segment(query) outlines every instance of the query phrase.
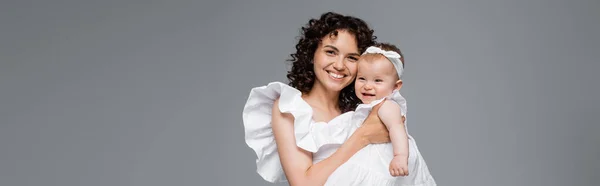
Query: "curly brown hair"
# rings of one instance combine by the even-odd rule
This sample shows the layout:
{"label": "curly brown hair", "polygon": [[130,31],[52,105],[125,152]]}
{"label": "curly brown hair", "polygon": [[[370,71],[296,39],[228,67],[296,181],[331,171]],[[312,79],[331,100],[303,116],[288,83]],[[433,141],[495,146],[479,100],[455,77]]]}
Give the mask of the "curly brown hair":
{"label": "curly brown hair", "polygon": [[[337,36],[339,30],[344,30],[354,35],[358,45],[359,52],[364,52],[366,48],[374,44],[377,37],[373,35],[374,31],[368,26],[366,22],[358,18],[351,16],[346,16],[333,12],[328,12],[321,15],[319,19],[311,19],[305,26],[301,28],[301,34],[298,42],[295,47],[297,51],[289,56],[292,58],[287,60],[292,62],[292,68],[287,74],[289,85],[299,90],[304,93],[307,93],[311,90],[316,78],[312,62],[316,50],[323,37],[330,35]],[[360,101],[356,96],[354,92],[354,81],[340,91],[338,106],[342,112],[354,110]]]}

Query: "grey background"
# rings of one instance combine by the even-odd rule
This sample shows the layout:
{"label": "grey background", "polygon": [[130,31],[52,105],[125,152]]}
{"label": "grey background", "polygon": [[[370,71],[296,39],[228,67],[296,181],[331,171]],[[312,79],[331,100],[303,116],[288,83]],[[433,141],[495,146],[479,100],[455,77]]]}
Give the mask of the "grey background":
{"label": "grey background", "polygon": [[598,117],[600,110],[599,61],[596,56],[600,51],[600,0],[539,0],[469,1],[463,0],[385,1],[223,1],[207,2],[178,0],[162,1],[5,0],[0,3],[0,186],[98,186],[117,185],[140,186],[187,185],[268,185],[255,172],[255,154],[245,145],[241,116],[242,109],[250,89],[274,81],[284,81],[288,67],[284,61],[293,50],[300,27],[312,18],[331,10],[360,17],[372,26],[381,40],[398,44],[407,57],[403,93],[409,102],[409,127],[439,185],[595,185],[600,169],[600,130]]}

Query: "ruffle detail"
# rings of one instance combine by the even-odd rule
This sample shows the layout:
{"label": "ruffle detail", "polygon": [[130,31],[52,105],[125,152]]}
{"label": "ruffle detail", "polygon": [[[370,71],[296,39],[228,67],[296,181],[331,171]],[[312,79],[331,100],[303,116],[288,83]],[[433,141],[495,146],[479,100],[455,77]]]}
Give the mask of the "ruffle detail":
{"label": "ruffle detail", "polygon": [[[302,95],[300,91],[281,82],[272,82],[265,86],[257,87],[251,90],[243,111],[243,123],[245,131],[245,140],[247,145],[254,150],[257,156],[257,171],[262,178],[270,182],[286,182],[287,180],[283,171],[272,129],[272,108],[275,100],[279,99],[279,108],[281,113],[291,113],[294,117],[294,128],[296,145],[304,150],[315,153],[323,144],[339,143],[343,143],[348,134],[345,129],[335,123],[350,120],[351,113],[345,113],[335,118],[327,124],[323,122],[316,123],[312,119],[313,111],[309,104],[302,99]],[[340,138],[332,136],[342,136]]]}

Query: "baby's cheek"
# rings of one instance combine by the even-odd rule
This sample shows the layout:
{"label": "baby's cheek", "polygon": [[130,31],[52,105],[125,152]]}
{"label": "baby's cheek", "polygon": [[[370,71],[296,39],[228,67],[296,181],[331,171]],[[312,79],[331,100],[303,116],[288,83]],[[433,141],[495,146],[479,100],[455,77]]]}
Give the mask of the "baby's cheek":
{"label": "baby's cheek", "polygon": [[360,89],[363,85],[362,83],[355,78],[354,80],[355,84],[354,85],[354,89],[357,95],[357,97],[360,91]]}

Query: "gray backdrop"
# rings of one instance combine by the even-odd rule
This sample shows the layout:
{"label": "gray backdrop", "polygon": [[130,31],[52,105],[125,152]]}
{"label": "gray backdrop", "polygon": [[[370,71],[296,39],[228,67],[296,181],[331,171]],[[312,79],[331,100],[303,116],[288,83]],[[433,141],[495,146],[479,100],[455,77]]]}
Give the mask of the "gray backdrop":
{"label": "gray backdrop", "polygon": [[596,56],[600,51],[600,0],[520,0],[488,1],[444,0],[414,1],[271,1],[232,1],[206,2],[178,0],[162,1],[6,0],[0,3],[0,186],[66,186],[267,185],[255,171],[255,153],[245,145],[241,116],[242,108],[252,87],[264,85],[271,81],[286,81],[287,66],[285,60],[294,49],[299,28],[311,18],[331,10],[360,17],[373,26],[380,40],[398,44],[406,55],[406,73],[403,93],[409,102],[409,128],[439,185],[555,185],[594,185],[600,171],[599,80],[600,63]]}

